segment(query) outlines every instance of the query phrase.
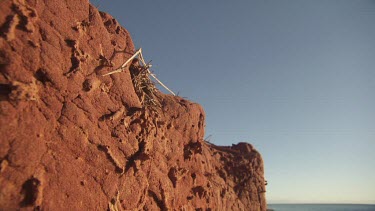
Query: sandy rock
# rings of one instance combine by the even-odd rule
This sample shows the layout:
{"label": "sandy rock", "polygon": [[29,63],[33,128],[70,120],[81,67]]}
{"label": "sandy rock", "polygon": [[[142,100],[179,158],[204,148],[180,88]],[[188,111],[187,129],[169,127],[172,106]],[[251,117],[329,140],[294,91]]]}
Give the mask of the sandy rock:
{"label": "sandy rock", "polygon": [[261,156],[250,144],[242,143],[230,147],[216,146],[204,141],[205,115],[202,106],[181,98],[156,92],[161,108],[151,109],[141,104],[135,91],[128,70],[109,76],[101,76],[117,68],[130,57],[135,48],[129,34],[111,15],[100,12],[84,0],[42,0],[38,1],[2,0],[0,4],[0,184],[0,209],[5,210],[211,210],[266,210],[264,170]]}

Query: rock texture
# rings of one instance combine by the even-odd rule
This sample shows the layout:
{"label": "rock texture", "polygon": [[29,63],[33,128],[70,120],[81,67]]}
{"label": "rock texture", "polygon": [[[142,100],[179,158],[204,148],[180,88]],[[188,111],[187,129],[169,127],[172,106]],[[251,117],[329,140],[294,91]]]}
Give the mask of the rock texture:
{"label": "rock texture", "polygon": [[250,144],[240,143],[231,147],[219,147],[203,141],[205,115],[201,106],[181,98],[157,93],[162,108],[154,109],[144,108],[134,90],[129,71],[107,76],[102,75],[120,66],[135,50],[129,33],[110,16],[99,11],[84,0],[1,0],[0,5],[0,199],[0,210],[230,210],[266,210],[263,162],[260,155]]}

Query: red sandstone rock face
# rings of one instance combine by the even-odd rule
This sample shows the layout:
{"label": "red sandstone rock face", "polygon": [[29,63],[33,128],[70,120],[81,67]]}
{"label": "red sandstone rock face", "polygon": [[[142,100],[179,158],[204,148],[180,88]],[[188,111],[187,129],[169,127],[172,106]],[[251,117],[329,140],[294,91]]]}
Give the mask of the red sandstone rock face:
{"label": "red sandstone rock face", "polygon": [[156,110],[147,109],[142,106],[134,90],[128,71],[108,76],[101,75],[120,66],[135,50],[128,32],[107,14],[99,12],[86,1],[70,0],[65,1],[49,0],[2,0],[0,4],[0,141],[0,210],[153,210],[266,210],[263,162],[259,153],[248,144],[242,143],[229,147],[219,147],[203,141],[205,115],[201,106],[178,97],[158,93],[161,108]]}

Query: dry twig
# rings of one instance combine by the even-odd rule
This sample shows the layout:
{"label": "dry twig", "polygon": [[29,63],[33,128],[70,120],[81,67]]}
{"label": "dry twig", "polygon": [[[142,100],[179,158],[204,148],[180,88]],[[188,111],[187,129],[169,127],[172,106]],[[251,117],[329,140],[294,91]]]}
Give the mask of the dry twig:
{"label": "dry twig", "polygon": [[124,71],[126,66],[135,58],[138,56],[139,56],[140,60],[146,68],[145,70],[148,72],[148,76],[150,76],[154,78],[157,82],[172,94],[175,96],[176,94],[171,90],[156,77],[149,69],[151,66],[150,64],[146,64],[142,54],[142,50],[140,47],[140,49],[136,51],[132,57],[131,57],[124,63],[118,68],[110,72],[103,75],[104,76],[110,75]]}

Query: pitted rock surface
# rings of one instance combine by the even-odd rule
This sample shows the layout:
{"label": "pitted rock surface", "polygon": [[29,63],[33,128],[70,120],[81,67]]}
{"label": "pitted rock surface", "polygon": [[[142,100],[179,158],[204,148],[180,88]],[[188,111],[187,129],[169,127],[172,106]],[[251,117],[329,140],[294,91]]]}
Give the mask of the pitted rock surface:
{"label": "pitted rock surface", "polygon": [[100,12],[86,0],[1,0],[0,5],[0,200],[0,210],[266,210],[264,170],[261,156],[250,144],[242,143],[228,147],[216,146],[204,141],[205,114],[201,106],[179,97],[157,93],[161,107],[156,109],[144,108],[134,90],[129,71],[106,76],[101,76],[117,68],[136,51],[129,33],[111,15]]}

